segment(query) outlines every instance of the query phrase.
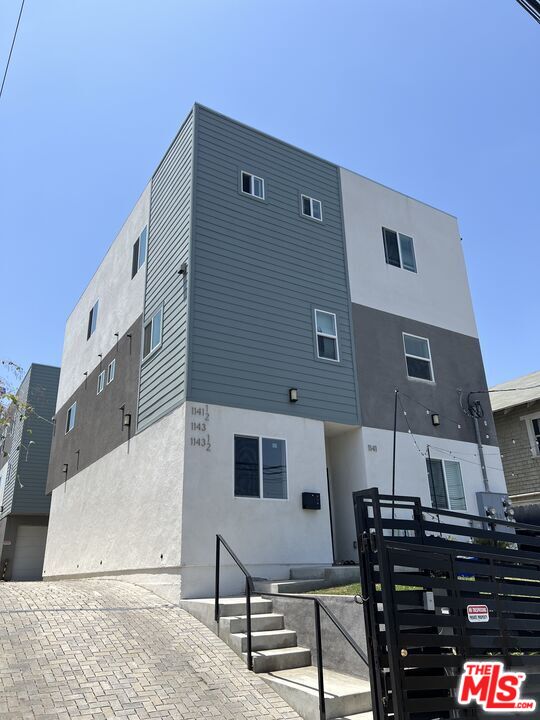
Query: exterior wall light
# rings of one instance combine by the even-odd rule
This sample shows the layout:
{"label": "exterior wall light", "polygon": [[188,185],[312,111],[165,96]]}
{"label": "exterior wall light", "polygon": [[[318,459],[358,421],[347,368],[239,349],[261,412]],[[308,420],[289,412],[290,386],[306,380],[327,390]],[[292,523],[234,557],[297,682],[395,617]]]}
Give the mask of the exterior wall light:
{"label": "exterior wall light", "polygon": [[296,388],[290,388],[289,391],[289,398],[290,402],[297,402],[298,400],[298,389]]}
{"label": "exterior wall light", "polygon": [[123,422],[123,426],[125,427],[129,427],[131,424],[131,414],[125,414],[124,417]]}
{"label": "exterior wall light", "polygon": [[66,474],[67,474],[68,470],[68,464],[66,463],[64,463],[62,468],[62,472]]}
{"label": "exterior wall light", "polygon": [[434,412],[431,416],[433,426],[439,426],[440,424],[440,418],[439,414],[435,413]]}

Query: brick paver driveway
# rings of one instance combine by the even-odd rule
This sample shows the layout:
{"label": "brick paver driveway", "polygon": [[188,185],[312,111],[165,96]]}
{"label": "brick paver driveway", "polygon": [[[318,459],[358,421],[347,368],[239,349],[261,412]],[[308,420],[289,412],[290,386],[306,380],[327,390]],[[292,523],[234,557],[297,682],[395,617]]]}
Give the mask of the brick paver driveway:
{"label": "brick paver driveway", "polygon": [[212,633],[187,613],[145,590],[123,582],[95,579],[74,581],[33,583],[0,583],[0,716],[1,720],[85,718],[173,718],[187,720],[219,718],[223,720],[246,718],[299,718],[259,677],[248,672],[240,659]]}

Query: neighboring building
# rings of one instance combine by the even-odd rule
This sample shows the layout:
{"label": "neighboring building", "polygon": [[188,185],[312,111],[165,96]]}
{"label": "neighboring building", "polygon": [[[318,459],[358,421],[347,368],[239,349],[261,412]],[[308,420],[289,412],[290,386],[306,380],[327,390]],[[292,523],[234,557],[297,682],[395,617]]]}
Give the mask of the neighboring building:
{"label": "neighboring building", "polygon": [[[525,522],[540,522],[540,371],[497,385],[491,389],[491,403],[495,420],[505,475],[509,494],[515,506],[516,516]],[[532,504],[538,506],[531,509]]]}
{"label": "neighboring building", "polygon": [[[438,504],[477,513],[476,492],[484,489],[472,419],[461,411],[459,392],[487,387],[456,218],[205,108],[195,105],[67,322],[48,487],[53,492],[45,568],[48,579],[98,573],[127,575],[147,584],[162,583],[163,595],[192,597],[212,592],[215,534],[221,533],[258,577],[285,577],[290,566],[333,563],[357,558],[352,491],[374,485],[391,490],[394,388],[401,389],[397,441],[397,493],[418,495],[429,505],[435,491]],[[506,491],[489,407],[481,426],[483,443],[490,447],[488,473],[491,490]],[[315,493],[304,502],[320,501],[321,509],[303,509],[303,493]],[[233,568],[223,590],[232,588],[238,577]],[[427,445],[432,459],[432,478],[427,473]]]}
{"label": "neighboring building", "polygon": [[55,411],[60,368],[34,363],[30,367],[17,392],[24,409],[22,413],[12,405],[9,412],[11,422],[3,428],[0,442],[0,580],[40,580],[42,575],[50,502],[50,498],[46,493],[47,476],[53,429],[52,419]]}

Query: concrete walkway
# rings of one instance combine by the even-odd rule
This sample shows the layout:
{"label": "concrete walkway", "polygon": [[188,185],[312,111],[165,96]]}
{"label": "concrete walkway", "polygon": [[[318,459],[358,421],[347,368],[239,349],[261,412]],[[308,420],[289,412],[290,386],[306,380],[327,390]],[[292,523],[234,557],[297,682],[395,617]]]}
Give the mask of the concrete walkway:
{"label": "concrete walkway", "polygon": [[298,719],[298,715],[256,675],[248,672],[240,659],[210,631],[184,611],[141,588],[122,582],[97,579],[72,581],[32,583],[0,583],[0,720],[88,718],[172,718],[184,720],[234,720],[248,718]]}

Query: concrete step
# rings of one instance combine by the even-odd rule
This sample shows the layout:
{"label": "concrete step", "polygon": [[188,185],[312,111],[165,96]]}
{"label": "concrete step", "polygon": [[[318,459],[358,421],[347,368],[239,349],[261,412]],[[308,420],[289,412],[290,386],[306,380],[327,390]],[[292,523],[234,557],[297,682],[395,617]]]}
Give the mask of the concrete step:
{"label": "concrete step", "polygon": [[334,720],[373,720],[373,713],[370,711],[351,715],[343,716]]}
{"label": "concrete step", "polygon": [[[311,652],[308,648],[296,647],[262,650],[253,653],[253,670],[257,673],[272,673],[278,671],[309,666],[311,662]],[[247,653],[242,653],[242,655],[247,663]]]}
{"label": "concrete step", "polygon": [[[297,643],[297,639],[296,632],[285,629],[277,630],[257,632],[252,632],[252,650],[263,650],[295,647]],[[228,643],[232,649],[239,654],[247,651],[247,633],[234,633],[230,635]]]}
{"label": "concrete step", "polygon": [[274,593],[287,593],[298,594],[313,590],[324,588],[330,586],[326,580],[319,578],[309,578],[311,579],[293,580],[261,581],[256,584],[256,590],[263,595],[265,592]]}
{"label": "concrete step", "polygon": [[[372,720],[368,717],[371,707],[371,696],[369,682],[341,673],[329,670],[324,670],[324,679],[326,714],[328,719],[352,717],[359,720]],[[319,720],[318,678],[317,667],[309,666],[266,673],[260,676],[305,720]]]}
{"label": "concrete step", "polygon": [[[270,630],[282,630],[284,627],[284,615],[277,613],[259,613],[251,616],[252,632]],[[220,625],[223,631],[227,631],[230,633],[241,633],[246,631],[247,623],[247,619],[246,615],[222,617],[220,621]]]}
{"label": "concrete step", "polygon": [[332,567],[330,566],[302,566],[294,567],[290,569],[290,580],[298,580],[318,578],[320,579],[324,578],[324,573],[325,569]]}
{"label": "concrete step", "polygon": [[[220,601],[220,617],[245,615],[246,611],[246,603],[245,598],[225,598]],[[260,597],[251,597],[251,611],[252,615],[257,614],[266,614],[272,612],[272,604],[271,600],[267,600]]]}

